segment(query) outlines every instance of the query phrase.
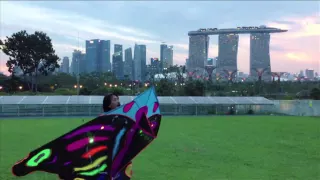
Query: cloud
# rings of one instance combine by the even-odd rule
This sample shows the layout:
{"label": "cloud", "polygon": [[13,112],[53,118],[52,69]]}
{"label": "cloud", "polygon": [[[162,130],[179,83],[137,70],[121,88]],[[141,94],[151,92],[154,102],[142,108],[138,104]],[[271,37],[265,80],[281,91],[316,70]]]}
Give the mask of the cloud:
{"label": "cloud", "polygon": [[[271,46],[276,46],[284,48],[282,51],[271,51],[272,63],[276,70],[280,71],[281,69],[276,67],[281,67],[285,70],[290,63],[290,69],[297,71],[302,68],[312,68],[319,72],[320,68],[319,66],[320,44],[320,25],[317,23],[319,16],[315,14],[316,15],[312,15],[304,17],[286,17],[281,19],[292,23],[286,23],[287,28],[288,32],[273,35],[271,41]],[[278,26],[272,22],[267,25],[275,25],[275,27],[280,27],[285,24],[278,24]]]}
{"label": "cloud", "polygon": [[[95,12],[91,10],[90,12],[76,13],[74,9],[78,8],[72,4],[73,10],[67,7],[55,8],[61,6],[67,6],[62,4],[46,8],[20,2],[5,2],[1,1],[1,37],[11,34],[22,29],[26,29],[29,31],[41,30],[47,33],[52,38],[55,49],[59,56],[71,56],[73,49],[78,49],[78,35],[81,42],[79,47],[84,48],[84,40],[91,39],[110,39],[113,44],[117,43],[122,44],[126,47],[133,47],[135,42],[147,45],[147,58],[160,56],[160,45],[163,40],[161,38],[168,39],[166,43],[174,46],[174,62],[180,64],[184,64],[188,54],[188,37],[186,34],[189,28],[194,29],[201,27],[218,27],[235,27],[240,24],[253,22],[248,18],[244,19],[240,17],[235,20],[232,16],[235,14],[229,13],[228,18],[223,17],[223,20],[213,19],[211,23],[209,20],[202,18],[213,11],[209,4],[202,2],[204,7],[194,5],[190,2],[182,4],[177,2],[169,5],[162,2],[137,2],[129,4],[128,8],[124,9],[124,3],[102,4],[95,2],[94,6],[109,6],[105,8],[113,11],[112,16],[116,16],[119,10],[120,20],[112,17],[108,17],[109,21],[101,20],[105,17],[101,15],[107,13],[98,13],[99,18],[94,18]],[[272,70],[277,71],[299,71],[299,70],[313,67],[318,71],[320,70],[318,57],[320,49],[319,40],[320,33],[319,14],[304,15],[285,17],[278,16],[272,20],[268,20],[260,24],[265,24],[268,26],[277,27],[290,30],[285,33],[271,34],[270,51]],[[249,72],[250,44],[249,35],[240,35],[238,54],[238,64],[241,71]],[[218,55],[218,46],[215,40],[216,36],[210,42],[209,57],[214,57]],[[142,13],[147,14],[146,21],[143,25],[147,30],[143,28],[133,28],[140,23],[133,21],[138,19]],[[163,31],[162,37],[154,33],[159,29]],[[120,22],[131,22],[132,26],[126,26]],[[3,67],[3,63],[5,58],[1,57],[0,67]],[[260,13],[259,23],[263,21],[261,16],[265,13]],[[177,7],[185,11],[176,11]],[[219,5],[217,12],[223,7]],[[245,11],[238,7],[237,11]],[[137,9],[139,13],[132,14]],[[170,42],[170,37],[176,40]],[[272,18],[269,13],[265,15]],[[90,6],[86,9],[94,8]],[[82,6],[88,6],[82,3]]]}
{"label": "cloud", "polygon": [[3,74],[9,74],[7,73],[8,71],[8,67],[7,69],[6,64],[7,58],[2,51],[0,51],[0,73],[3,72],[5,73]]}
{"label": "cloud", "polygon": [[75,50],[79,50],[83,52],[85,52],[85,48],[72,45],[68,44],[58,43],[53,42],[52,45],[53,43],[53,49],[54,47],[55,51],[62,53],[69,53]]}
{"label": "cloud", "polygon": [[[277,33],[271,34],[270,47],[270,55],[272,71],[284,72],[282,71],[297,72],[308,68],[320,72],[320,28],[317,22],[319,17],[316,15],[311,15],[304,17],[284,17],[279,20],[271,21],[265,23],[267,26],[272,27],[284,29],[288,29],[288,32],[282,33]],[[249,72],[250,52],[250,35],[240,35],[239,39],[238,52],[238,68],[240,71]]]}
{"label": "cloud", "polygon": [[277,20],[273,21],[274,23],[288,25],[294,25],[295,23],[291,21],[281,20]]}
{"label": "cloud", "polygon": [[[283,18],[283,20],[270,22],[266,25],[276,27],[284,29],[288,29],[290,31],[284,35],[293,38],[316,36],[319,38],[320,34],[320,28],[319,19],[319,15],[315,14],[310,16],[304,17],[291,17]],[[283,23],[280,22],[285,22]]]}
{"label": "cloud", "polygon": [[[50,9],[42,7],[32,6],[24,4],[13,2],[2,2],[2,13],[1,24],[5,24],[7,26],[19,26],[23,28],[39,29],[64,36],[76,36],[78,31],[82,35],[84,39],[99,37],[117,39],[135,42],[144,43],[157,43],[159,42],[151,38],[157,38],[157,36],[147,32],[137,29],[120,25],[114,24],[109,24],[108,22],[84,16],[68,11],[68,12]],[[14,11],[20,13],[11,13]]]}
{"label": "cloud", "polygon": [[[59,56],[70,56],[74,49],[79,49],[77,43],[80,39],[80,49],[83,50],[84,44],[84,40],[100,38],[98,39],[111,39],[112,43],[114,42],[122,44],[125,46],[133,45],[134,43],[147,44],[147,47],[156,45],[160,45],[161,41],[157,40],[158,36],[146,31],[141,30],[137,28],[128,27],[118,24],[110,23],[96,18],[92,18],[69,11],[56,10],[22,3],[12,2],[1,2],[2,9],[1,14],[1,29],[5,35],[9,36],[14,32],[20,31],[22,28],[32,32],[39,30],[46,32],[52,38],[54,47]],[[3,64],[5,64],[7,58],[4,54],[0,60],[1,71],[3,71]],[[186,50],[185,45],[181,44],[171,43],[179,49]],[[66,42],[59,42],[54,39],[63,38]],[[155,52],[152,56],[148,54],[148,57],[159,57]],[[20,12],[18,13],[11,13],[13,12]],[[1,36],[2,39],[6,38]]]}

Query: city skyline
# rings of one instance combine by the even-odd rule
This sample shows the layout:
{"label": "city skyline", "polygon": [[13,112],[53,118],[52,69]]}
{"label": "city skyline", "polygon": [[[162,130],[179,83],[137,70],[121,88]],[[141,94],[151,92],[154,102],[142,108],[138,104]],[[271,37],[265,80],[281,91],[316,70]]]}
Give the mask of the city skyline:
{"label": "city skyline", "polygon": [[[200,28],[235,28],[239,26],[257,26],[264,25],[289,30],[285,33],[272,35],[270,46],[271,66],[273,71],[279,71],[298,72],[305,69],[313,69],[318,73],[320,69],[319,51],[320,23],[318,19],[318,2],[243,2],[239,1],[235,2],[145,2],[138,1],[132,2],[64,2],[60,1],[52,2],[1,2],[1,21],[1,39],[17,31],[25,29],[30,32],[41,30],[45,32],[52,38],[55,50],[61,59],[65,56],[71,58],[73,50],[78,48],[78,32],[80,39],[80,49],[85,50],[85,40],[92,39],[100,39],[111,40],[111,48],[115,44],[122,44],[124,49],[133,48],[135,43],[146,45],[147,53],[147,59],[154,57],[160,58],[160,44],[163,42],[174,47],[173,59],[175,64],[184,64],[188,54],[188,31]],[[244,72],[249,73],[250,45],[250,35],[242,35],[239,39],[238,60],[238,70]],[[218,36],[212,36],[210,40],[208,57],[212,58],[218,56]],[[5,65],[6,57],[1,53],[0,71],[7,71]],[[110,16],[99,13],[99,10],[110,13]],[[275,11],[273,7],[284,7],[279,11]],[[214,15],[228,11],[222,16]],[[112,16],[121,10],[122,14]],[[239,7],[233,10],[229,7]],[[149,15],[143,17],[141,13]],[[214,6],[215,12],[211,13]],[[19,13],[10,13],[14,11]]]}

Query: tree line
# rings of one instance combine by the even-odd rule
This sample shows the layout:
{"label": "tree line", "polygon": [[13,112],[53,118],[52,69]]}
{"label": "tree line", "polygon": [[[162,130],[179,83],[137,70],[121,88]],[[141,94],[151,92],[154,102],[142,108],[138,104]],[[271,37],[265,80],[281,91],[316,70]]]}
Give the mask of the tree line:
{"label": "tree line", "polygon": [[[253,82],[235,82],[233,83],[227,82],[196,80],[182,77],[186,71],[185,67],[172,66],[163,72],[164,78],[160,80],[155,80],[153,75],[148,75],[149,81],[143,83],[129,80],[130,79],[121,80],[117,80],[111,72],[101,73],[95,72],[87,74],[80,74],[79,85],[75,76],[64,73],[53,73],[59,66],[60,59],[56,54],[52,44],[52,40],[46,33],[39,31],[29,34],[25,31],[20,31],[5,39],[4,42],[0,41],[0,47],[3,53],[9,57],[6,65],[11,76],[0,75],[0,94],[23,94],[27,95],[38,94],[43,94],[76,95],[78,86],[80,87],[79,95],[102,95],[112,92],[121,95],[135,95],[140,93],[150,86],[155,85],[158,95],[163,96],[263,96],[270,99],[286,99],[307,98],[320,99],[320,86],[318,82],[264,82],[260,80]],[[22,72],[22,76],[15,75],[15,70],[18,66]],[[175,73],[177,77],[173,80],[168,77],[168,73]]]}
{"label": "tree line", "polygon": [[[107,93],[115,93],[121,95],[136,95],[142,92],[147,88],[153,85],[156,87],[157,94],[161,96],[263,96],[270,99],[285,99],[289,100],[294,99],[305,99],[309,98],[316,99],[320,99],[319,83],[313,82],[306,82],[302,83],[296,82],[265,82],[259,83],[259,81],[255,82],[230,83],[224,82],[215,83],[210,81],[188,80],[184,81],[184,83],[178,83],[169,79],[162,79],[159,81],[149,81],[145,83],[141,83],[133,81],[119,81],[110,73],[90,73],[92,74],[81,74],[79,83],[80,89],[79,95],[104,95]],[[29,87],[23,76],[10,76],[0,75],[0,85],[2,89],[0,93],[8,95],[12,94],[31,95],[37,94],[40,95],[77,95],[77,81],[76,77],[65,73],[56,73],[58,74],[44,75],[38,75],[37,79],[37,92],[32,91]]]}

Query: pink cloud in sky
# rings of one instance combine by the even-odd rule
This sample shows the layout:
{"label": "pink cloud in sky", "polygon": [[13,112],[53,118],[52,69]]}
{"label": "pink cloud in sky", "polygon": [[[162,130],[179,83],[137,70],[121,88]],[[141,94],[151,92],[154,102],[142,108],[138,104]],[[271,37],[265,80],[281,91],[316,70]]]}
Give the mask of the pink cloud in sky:
{"label": "pink cloud in sky", "polygon": [[[272,71],[278,71],[296,72],[307,69],[307,68],[312,69],[319,73],[320,69],[320,25],[318,21],[319,17],[318,15],[314,15],[306,17],[300,18],[296,18],[292,17],[280,19],[279,21],[270,22],[266,23],[267,26],[272,27],[284,29],[288,29],[288,32],[282,33],[277,33],[271,34],[270,47],[270,55],[271,61]],[[250,44],[249,35],[241,35],[240,37],[238,51],[238,67],[240,71],[249,72]]]}
{"label": "pink cloud in sky", "polygon": [[[315,14],[310,16],[297,18],[293,17],[281,18],[277,21],[266,22],[267,26],[276,28],[287,29],[289,32],[271,34],[270,48],[270,52],[272,71],[280,71],[297,72],[308,68],[313,69],[318,72],[320,71],[320,27],[319,16]],[[240,35],[238,47],[238,68],[240,71],[249,72],[250,46],[250,40],[249,35]],[[188,57],[188,53],[174,53],[174,60],[179,60],[175,62],[179,64],[185,64],[184,60]],[[210,44],[209,51],[209,57],[214,57],[218,56],[218,44]],[[188,50],[188,44],[175,44],[175,47],[186,50]]]}
{"label": "pink cloud in sky", "polygon": [[[297,71],[308,68],[313,69],[318,72],[320,71],[320,29],[319,16],[317,15],[310,16],[301,18],[284,18],[283,21],[293,22],[291,23],[278,23],[270,22],[267,26],[278,27],[285,26],[289,31],[285,33],[274,34],[271,39],[271,61],[272,69],[275,71]],[[282,48],[282,50],[275,51],[272,48],[276,46]]]}

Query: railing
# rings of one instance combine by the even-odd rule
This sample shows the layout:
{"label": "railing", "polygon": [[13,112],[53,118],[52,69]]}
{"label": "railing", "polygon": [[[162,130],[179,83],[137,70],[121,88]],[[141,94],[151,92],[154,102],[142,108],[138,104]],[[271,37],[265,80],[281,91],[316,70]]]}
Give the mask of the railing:
{"label": "railing", "polygon": [[[315,100],[311,101],[307,100],[287,100],[289,101],[281,100],[276,100],[273,105],[221,105],[217,104],[211,105],[196,105],[164,104],[160,106],[163,115],[224,115],[231,114],[242,115],[249,114],[262,115],[279,114],[283,115],[304,116],[320,116],[320,101]],[[87,104],[79,104],[75,105],[69,104],[58,105],[38,104],[18,105],[14,105],[0,104],[0,117],[13,117],[36,116],[96,116],[102,112],[102,108],[101,105]]]}
{"label": "railing", "polygon": [[320,100],[275,100],[274,103],[275,108],[275,112],[282,114],[288,115],[299,116],[320,116]]}
{"label": "railing", "polygon": [[[13,117],[36,116],[96,116],[102,112],[102,108],[101,105],[83,105],[78,105],[1,105],[0,117]],[[247,114],[251,108],[255,114],[268,114],[272,113],[273,105],[216,105],[182,105],[174,104],[170,105],[166,104],[160,106],[161,112],[164,115],[224,115],[233,113],[234,114]]]}

